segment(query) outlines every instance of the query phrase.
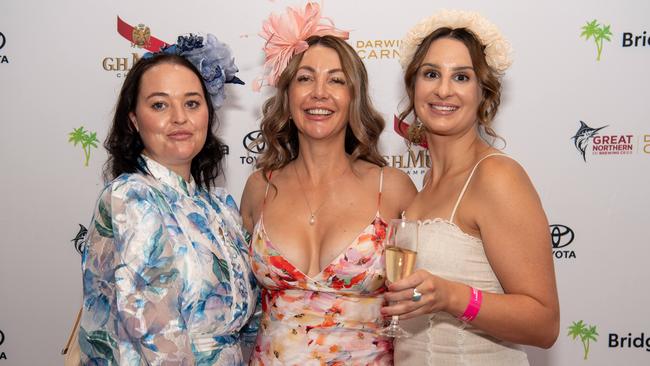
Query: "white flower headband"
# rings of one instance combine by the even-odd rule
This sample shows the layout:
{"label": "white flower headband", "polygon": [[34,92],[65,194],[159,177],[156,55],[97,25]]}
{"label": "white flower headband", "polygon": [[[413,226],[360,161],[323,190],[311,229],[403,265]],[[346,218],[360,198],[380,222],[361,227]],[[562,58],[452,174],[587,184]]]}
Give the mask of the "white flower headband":
{"label": "white flower headband", "polygon": [[478,13],[456,10],[441,10],[430,17],[421,21],[409,31],[402,41],[400,48],[400,62],[403,69],[406,69],[413,58],[418,47],[427,36],[436,30],[445,27],[453,29],[464,28],[471,31],[478,39],[484,47],[484,53],[488,65],[500,74],[504,72],[512,63],[511,54],[512,50],[509,42],[502,36],[497,27]]}

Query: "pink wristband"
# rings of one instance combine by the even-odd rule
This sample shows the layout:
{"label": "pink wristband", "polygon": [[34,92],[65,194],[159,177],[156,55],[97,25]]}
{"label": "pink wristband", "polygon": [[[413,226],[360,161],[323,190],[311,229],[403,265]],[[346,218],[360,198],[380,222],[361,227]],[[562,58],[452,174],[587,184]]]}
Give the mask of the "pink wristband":
{"label": "pink wristband", "polygon": [[470,322],[474,320],[478,314],[482,303],[482,292],[472,287],[471,288],[471,295],[469,303],[466,308],[463,314],[458,318],[462,321],[466,322]]}

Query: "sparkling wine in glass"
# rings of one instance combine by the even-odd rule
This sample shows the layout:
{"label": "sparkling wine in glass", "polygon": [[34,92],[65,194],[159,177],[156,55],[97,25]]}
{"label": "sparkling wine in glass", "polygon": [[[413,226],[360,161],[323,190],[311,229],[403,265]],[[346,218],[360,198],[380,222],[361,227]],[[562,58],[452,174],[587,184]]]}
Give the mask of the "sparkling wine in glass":
{"label": "sparkling wine in glass", "polygon": [[[390,223],[388,232],[385,241],[385,251],[386,271],[387,277],[390,282],[395,282],[413,273],[419,239],[419,222],[402,219],[393,219]],[[404,338],[412,335],[399,326],[399,316],[395,315],[391,318],[391,323],[386,327],[380,330],[381,335],[398,338]]]}

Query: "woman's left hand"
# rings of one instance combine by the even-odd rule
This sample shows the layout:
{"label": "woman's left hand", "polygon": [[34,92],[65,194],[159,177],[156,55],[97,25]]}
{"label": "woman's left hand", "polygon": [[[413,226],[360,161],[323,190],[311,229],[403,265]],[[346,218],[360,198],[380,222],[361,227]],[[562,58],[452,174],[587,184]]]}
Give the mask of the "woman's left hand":
{"label": "woman's left hand", "polygon": [[[385,300],[389,302],[389,306],[382,307],[381,311],[384,316],[389,316],[398,315],[403,319],[412,318],[421,315],[442,311],[446,311],[448,307],[450,292],[450,288],[453,283],[442,278],[434,275],[425,270],[419,269],[409,276],[388,286],[389,291],[384,294]],[[414,288],[422,295],[418,301],[414,301]]]}

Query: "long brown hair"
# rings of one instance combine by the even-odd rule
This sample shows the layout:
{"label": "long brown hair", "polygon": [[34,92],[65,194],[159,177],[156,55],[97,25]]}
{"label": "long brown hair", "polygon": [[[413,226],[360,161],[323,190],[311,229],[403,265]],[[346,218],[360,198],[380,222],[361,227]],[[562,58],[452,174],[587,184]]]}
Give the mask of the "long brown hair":
{"label": "long brown hair", "polygon": [[[310,47],[316,45],[330,48],[337,52],[350,89],[351,99],[349,111],[349,121],[346,127],[345,140],[345,151],[349,154],[352,161],[359,159],[381,166],[388,164],[378,151],[378,141],[386,123],[373,106],[368,93],[368,79],[367,72],[363,63],[352,47],[343,40],[331,35],[310,37],[306,41]],[[298,70],[303,56],[304,52],[293,57],[278,79],[276,94],[268,99],[264,104],[262,109],[263,115],[261,126],[261,142],[265,143],[265,148],[257,162],[256,167],[261,169],[265,177],[272,171],[282,168],[297,157],[299,149],[298,130],[290,120],[288,89]]]}
{"label": "long brown hair", "polygon": [[500,138],[490,126],[500,105],[501,91],[500,74],[488,65],[485,58],[484,47],[473,32],[465,28],[458,28],[454,29],[443,27],[435,30],[424,39],[418,47],[411,61],[406,68],[404,76],[404,83],[408,99],[408,104],[406,109],[400,113],[400,119],[404,120],[413,113],[415,121],[414,96],[416,79],[418,70],[426,55],[431,44],[435,41],[442,38],[450,38],[462,42],[468,49],[483,97],[479,105],[476,118],[486,134],[494,138]]}

